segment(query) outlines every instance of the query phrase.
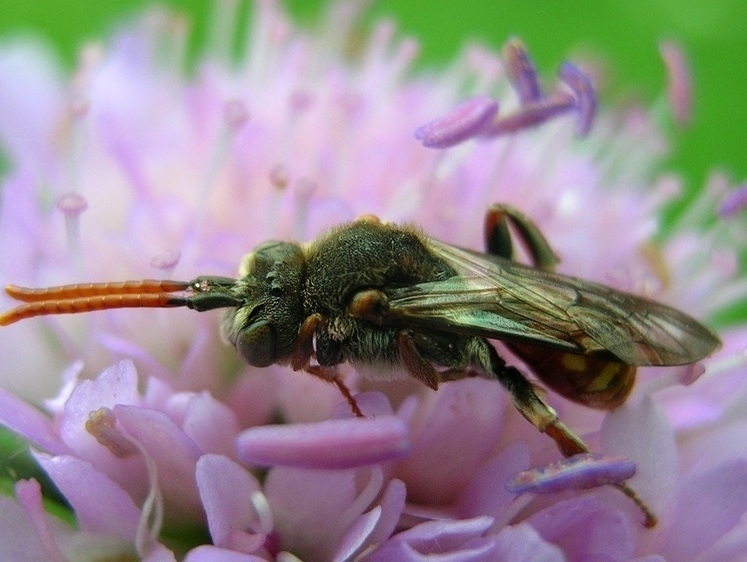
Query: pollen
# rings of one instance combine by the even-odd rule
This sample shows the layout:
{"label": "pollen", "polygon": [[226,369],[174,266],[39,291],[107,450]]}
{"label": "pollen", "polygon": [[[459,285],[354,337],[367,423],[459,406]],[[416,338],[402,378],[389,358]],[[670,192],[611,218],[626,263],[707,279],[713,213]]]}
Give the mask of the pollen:
{"label": "pollen", "polygon": [[99,443],[105,447],[117,458],[126,458],[135,454],[139,451],[116,427],[116,419],[111,409],[103,407],[91,412],[88,419],[85,424],[86,429]]}

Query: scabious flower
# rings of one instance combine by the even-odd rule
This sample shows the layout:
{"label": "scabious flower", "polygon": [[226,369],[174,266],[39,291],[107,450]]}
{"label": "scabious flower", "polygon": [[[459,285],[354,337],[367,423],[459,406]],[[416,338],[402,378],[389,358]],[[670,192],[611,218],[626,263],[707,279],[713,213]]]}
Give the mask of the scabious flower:
{"label": "scabious flower", "polygon": [[[107,45],[85,46],[73,77],[63,78],[47,51],[33,42],[5,41],[0,50],[0,141],[11,165],[3,181],[0,215],[0,274],[5,282],[35,286],[132,278],[192,278],[201,274],[234,275],[240,256],[266,239],[311,240],[326,228],[370,212],[392,222],[412,221],[436,239],[480,250],[483,211],[494,201],[510,203],[535,220],[560,258],[559,271],[661,300],[706,320],[745,297],[735,258],[745,232],[737,217],[746,197],[717,174],[672,228],[661,229],[659,212],[679,194],[679,179],[658,171],[668,146],[651,111],[639,106],[599,109],[588,74],[568,62],[560,68],[558,83],[541,83],[521,42],[511,39],[501,55],[469,45],[450,67],[421,74],[412,69],[418,43],[397,37],[391,22],[378,23],[363,42],[354,41],[359,3],[335,3],[314,35],[296,27],[272,1],[257,2],[244,56],[237,63],[229,52],[236,15],[234,3],[222,3],[207,51],[185,78],[185,21],[157,10],[118,31]],[[442,384],[437,393],[410,381],[375,382],[343,369],[366,420],[355,419],[334,386],[285,367],[249,368],[218,337],[219,315],[178,310],[125,311],[27,320],[1,330],[0,422],[30,441],[33,457],[59,494],[29,478],[17,481],[13,497],[0,497],[0,549],[7,558],[193,560],[582,560],[733,560],[747,553],[747,437],[744,327],[722,331],[723,348],[695,367],[640,370],[639,385],[626,405],[605,415],[550,396],[563,420],[604,456],[527,473],[560,457],[552,442],[520,418],[498,383],[475,378]],[[632,471],[629,484],[660,518],[658,527],[646,530],[636,506],[615,489],[596,485]],[[674,71],[675,100],[688,100],[683,60],[669,43],[664,52]],[[537,476],[533,494],[517,495],[505,487],[518,476]],[[46,511],[42,491],[66,505]],[[75,526],[50,513],[74,512]],[[569,482],[596,486],[588,491],[569,489]]]}

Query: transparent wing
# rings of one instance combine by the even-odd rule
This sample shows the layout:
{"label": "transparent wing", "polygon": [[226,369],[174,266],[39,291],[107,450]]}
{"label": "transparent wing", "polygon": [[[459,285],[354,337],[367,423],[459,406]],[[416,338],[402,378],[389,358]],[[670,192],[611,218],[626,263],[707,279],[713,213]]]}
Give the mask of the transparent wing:
{"label": "transparent wing", "polygon": [[456,271],[457,275],[444,280],[388,290],[389,308],[385,321],[389,324],[435,329],[510,341],[527,341],[583,354],[610,353],[625,363],[633,365],[675,365],[691,363],[703,358],[720,345],[715,335],[691,317],[670,307],[597,284],[536,269],[508,260],[462,250],[434,240],[428,240],[432,251]]}

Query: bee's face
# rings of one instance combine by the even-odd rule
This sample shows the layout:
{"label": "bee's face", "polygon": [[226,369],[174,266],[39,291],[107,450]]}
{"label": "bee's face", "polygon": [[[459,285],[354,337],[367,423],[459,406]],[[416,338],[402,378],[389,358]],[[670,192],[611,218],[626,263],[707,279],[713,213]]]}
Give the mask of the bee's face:
{"label": "bee's face", "polygon": [[235,346],[242,356],[252,366],[263,367],[288,360],[303,317],[303,279],[304,257],[300,247],[296,244],[281,242],[266,242],[244,257],[240,267],[241,278],[236,282],[234,294],[243,300],[244,304],[227,312],[222,323],[222,336],[230,343]]}

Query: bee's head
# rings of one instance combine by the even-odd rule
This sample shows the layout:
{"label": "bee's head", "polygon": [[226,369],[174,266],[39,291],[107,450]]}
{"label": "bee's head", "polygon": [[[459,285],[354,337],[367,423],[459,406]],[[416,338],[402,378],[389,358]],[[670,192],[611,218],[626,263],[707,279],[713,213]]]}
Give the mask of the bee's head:
{"label": "bee's head", "polygon": [[240,271],[241,278],[236,282],[232,291],[233,295],[244,303],[227,312],[222,322],[221,331],[223,338],[235,347],[247,363],[254,366],[263,367],[288,361],[304,317],[303,294],[303,284],[305,261],[301,248],[296,244],[275,241],[262,244],[242,260]]}

